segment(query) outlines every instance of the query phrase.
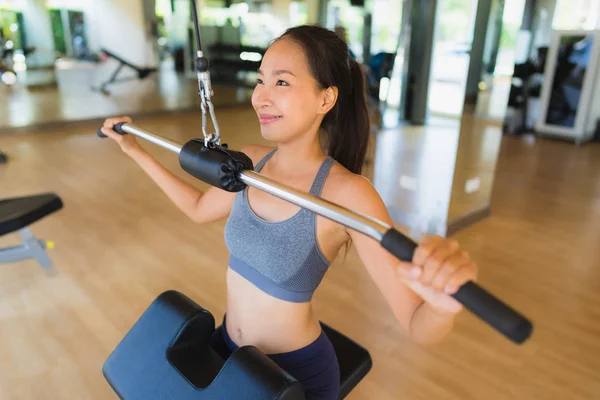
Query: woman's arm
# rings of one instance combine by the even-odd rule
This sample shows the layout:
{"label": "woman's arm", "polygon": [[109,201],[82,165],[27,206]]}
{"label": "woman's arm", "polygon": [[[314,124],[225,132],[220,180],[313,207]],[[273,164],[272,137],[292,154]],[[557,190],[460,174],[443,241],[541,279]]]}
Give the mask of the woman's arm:
{"label": "woman's arm", "polygon": [[193,221],[201,224],[213,222],[226,217],[231,210],[234,201],[235,193],[212,187],[205,192],[199,190],[190,184],[180,178],[167,169],[148,153],[143,150],[136,150],[129,153],[130,157],[141,167],[160,188],[179,209]]}
{"label": "woman's arm", "polygon": [[[466,252],[462,251],[455,240],[434,236],[424,239],[416,249],[412,263],[400,261],[385,249],[375,240],[361,233],[348,229],[348,233],[357,249],[360,258],[399,322],[414,341],[423,344],[435,344],[441,342],[452,330],[455,316],[462,309],[462,305],[450,296],[469,280],[475,280],[477,268],[474,263],[470,261]],[[368,180],[360,176],[354,176],[353,179],[347,180],[343,190],[345,207],[368,215],[392,226],[393,224],[386,207],[379,195]]]}
{"label": "woman's arm", "polygon": [[[121,135],[115,132],[111,127],[120,122],[132,123],[129,117],[108,118],[103,125],[102,132],[110,138],[119,144],[124,153],[130,156],[148,175],[180,210],[184,212],[189,218],[198,223],[208,223],[219,220],[228,216],[233,205],[235,194],[218,188],[212,187],[205,192],[202,192],[190,184],[181,179],[166,168],[140,146],[133,134]],[[260,155],[266,151],[259,146],[249,146],[241,150],[255,162]]]}

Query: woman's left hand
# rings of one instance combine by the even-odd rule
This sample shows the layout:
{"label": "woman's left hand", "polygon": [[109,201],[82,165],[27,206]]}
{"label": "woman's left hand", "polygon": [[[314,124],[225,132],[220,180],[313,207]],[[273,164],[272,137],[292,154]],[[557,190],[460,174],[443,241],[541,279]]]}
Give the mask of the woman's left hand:
{"label": "woman's left hand", "polygon": [[468,253],[461,249],[457,241],[453,239],[445,239],[438,235],[426,237],[416,249],[411,263],[402,262],[398,267],[398,272],[408,286],[435,310],[445,313],[458,313],[464,307],[455,299],[451,295],[457,292],[462,285],[471,280],[475,281],[477,276],[477,266],[469,257]]}

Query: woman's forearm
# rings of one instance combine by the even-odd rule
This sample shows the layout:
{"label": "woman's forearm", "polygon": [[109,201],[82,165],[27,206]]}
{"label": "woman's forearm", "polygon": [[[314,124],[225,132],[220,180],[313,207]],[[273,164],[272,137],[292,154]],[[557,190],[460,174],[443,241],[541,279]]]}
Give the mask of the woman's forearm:
{"label": "woman's forearm", "polygon": [[175,204],[179,208],[189,217],[193,219],[199,201],[203,193],[188,183],[184,181],[163,166],[154,158],[149,154],[143,150],[137,150],[129,155],[153,180],[162,190]]}
{"label": "woman's forearm", "polygon": [[437,344],[443,341],[451,331],[453,327],[456,314],[448,312],[440,311],[434,309],[424,302],[414,312],[410,325],[410,336],[417,343],[425,345],[432,345]]}

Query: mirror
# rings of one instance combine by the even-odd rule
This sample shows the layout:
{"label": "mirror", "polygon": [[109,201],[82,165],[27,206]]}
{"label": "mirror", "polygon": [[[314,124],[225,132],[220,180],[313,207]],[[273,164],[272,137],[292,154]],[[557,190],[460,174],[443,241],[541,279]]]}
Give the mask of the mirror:
{"label": "mirror", "polygon": [[[145,0],[113,3],[105,0],[0,0],[0,103],[8,106],[0,108],[0,129],[7,130],[59,122],[94,120],[113,115],[131,115],[192,110],[200,111],[196,71],[194,67],[196,54],[189,0]],[[200,19],[203,47],[212,65],[211,72],[215,94],[212,99],[215,107],[248,104],[255,80],[255,72],[270,41],[285,29],[291,18],[301,21],[307,18],[309,10],[296,1],[292,7],[277,14],[273,4],[260,2],[230,4],[225,1],[202,1]]]}
{"label": "mirror", "polygon": [[545,124],[574,128],[578,110],[581,106],[583,83],[589,73],[588,69],[590,60],[590,56],[595,38],[591,35],[580,35],[566,34],[560,36],[557,57],[550,62],[554,62],[550,95],[546,109]]}
{"label": "mirror", "polygon": [[540,134],[549,134],[581,142],[591,137],[594,133],[596,121],[600,116],[600,108],[598,104],[600,90],[596,79],[600,49],[600,31],[589,31],[563,30],[554,32],[548,53],[544,77],[545,82],[540,99],[540,109],[535,128]]}
{"label": "mirror", "polygon": [[450,204],[448,210],[448,223],[447,234],[451,234],[464,227],[489,215],[491,211],[491,198],[495,174],[495,170],[502,139],[502,125],[507,106],[515,60],[518,56],[516,44],[524,13],[525,0],[493,0],[487,7],[480,2],[474,36],[464,106],[462,114]]}

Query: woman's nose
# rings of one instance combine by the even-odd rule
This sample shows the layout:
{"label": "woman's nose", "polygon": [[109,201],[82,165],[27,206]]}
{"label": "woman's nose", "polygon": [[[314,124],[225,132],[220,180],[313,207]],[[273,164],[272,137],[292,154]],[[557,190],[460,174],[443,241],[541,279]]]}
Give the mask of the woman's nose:
{"label": "woman's nose", "polygon": [[254,90],[253,97],[252,95],[253,100],[252,100],[255,106],[258,107],[268,106],[272,104],[272,98],[271,100],[270,90],[267,89],[262,86],[257,86]]}

